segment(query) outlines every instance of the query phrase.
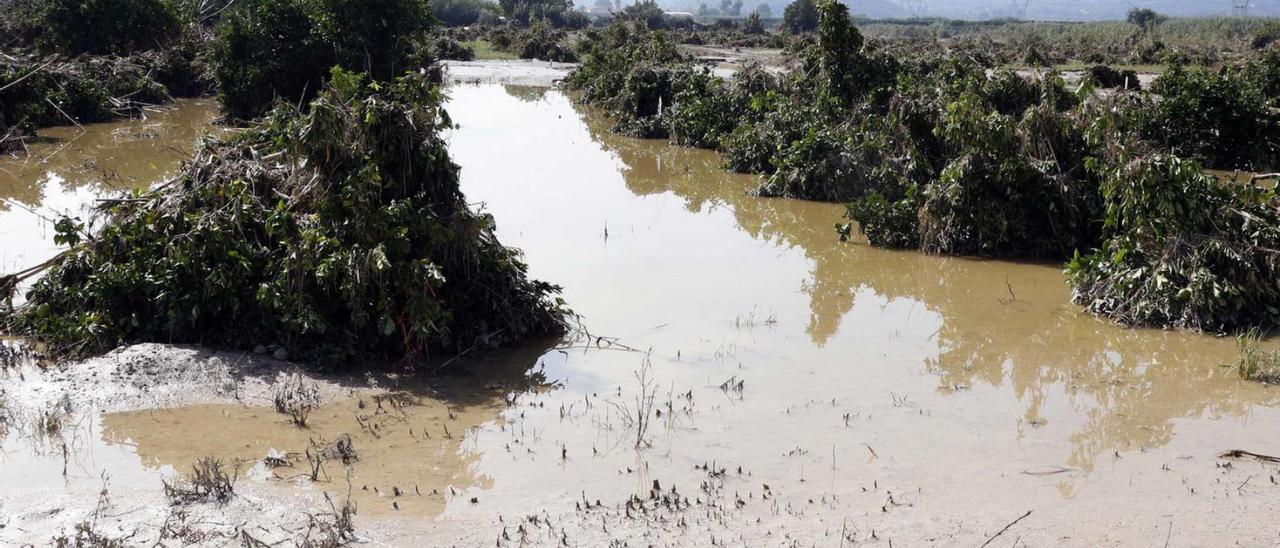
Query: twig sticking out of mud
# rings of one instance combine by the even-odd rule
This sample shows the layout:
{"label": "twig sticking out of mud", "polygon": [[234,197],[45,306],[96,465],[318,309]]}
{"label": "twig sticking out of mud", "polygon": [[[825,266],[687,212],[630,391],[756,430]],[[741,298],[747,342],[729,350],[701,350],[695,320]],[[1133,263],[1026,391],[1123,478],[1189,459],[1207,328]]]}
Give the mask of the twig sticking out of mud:
{"label": "twig sticking out of mud", "polygon": [[1220,458],[1240,458],[1249,457],[1260,461],[1280,463],[1280,457],[1256,453],[1244,450],[1236,449],[1224,451],[1217,456]]}
{"label": "twig sticking out of mud", "polygon": [[1033,512],[1029,509],[1026,513],[1011,522],[999,531],[990,537],[982,544],[980,548],[984,548],[989,545],[989,544],[1008,530],[1014,525],[1030,515]]}

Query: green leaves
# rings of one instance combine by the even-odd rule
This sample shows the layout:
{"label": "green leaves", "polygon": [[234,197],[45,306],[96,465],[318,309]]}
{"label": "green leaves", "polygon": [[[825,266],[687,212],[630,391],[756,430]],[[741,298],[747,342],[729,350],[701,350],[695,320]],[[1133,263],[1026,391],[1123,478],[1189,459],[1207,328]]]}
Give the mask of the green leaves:
{"label": "green leaves", "polygon": [[[278,109],[259,126],[231,139],[209,144],[169,190],[113,206],[108,224],[52,269],[30,292],[28,303],[6,328],[46,340],[54,349],[73,354],[98,352],[127,341],[189,342],[240,347],[282,342],[296,358],[327,366],[387,358],[425,359],[433,353],[511,342],[525,337],[559,332],[565,312],[553,286],[527,279],[518,252],[501,246],[494,237],[492,217],[472,213],[458,187],[458,167],[451,162],[438,132],[449,122],[440,108],[441,97],[417,74],[375,87],[360,76],[335,70],[331,87],[321,92],[306,114],[290,108]],[[81,229],[77,221],[63,219],[57,227],[61,244],[74,245]]]}

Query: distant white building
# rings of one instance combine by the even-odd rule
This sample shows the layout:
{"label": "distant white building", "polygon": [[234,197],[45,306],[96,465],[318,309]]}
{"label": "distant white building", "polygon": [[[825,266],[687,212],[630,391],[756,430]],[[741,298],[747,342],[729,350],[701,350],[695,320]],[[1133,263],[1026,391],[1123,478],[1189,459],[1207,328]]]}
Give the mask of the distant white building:
{"label": "distant white building", "polygon": [[692,21],[694,18],[694,14],[690,12],[680,11],[664,11],[664,15],[669,18],[674,19],[684,20],[688,20]]}

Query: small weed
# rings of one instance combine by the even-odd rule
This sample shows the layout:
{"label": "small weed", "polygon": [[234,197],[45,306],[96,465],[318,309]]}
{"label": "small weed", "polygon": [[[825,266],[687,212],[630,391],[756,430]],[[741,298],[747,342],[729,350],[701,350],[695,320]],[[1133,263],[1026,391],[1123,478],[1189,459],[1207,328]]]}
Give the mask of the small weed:
{"label": "small weed", "polygon": [[163,482],[165,494],[174,505],[205,501],[224,503],[231,499],[234,494],[234,486],[237,470],[228,471],[219,459],[212,457],[205,457],[198,460],[193,466],[191,479],[187,481]]}
{"label": "small weed", "polygon": [[1271,384],[1280,384],[1280,350],[1263,350],[1260,346],[1261,332],[1255,329],[1237,336],[1238,356],[1235,366],[1241,378]]}
{"label": "small weed", "polygon": [[279,412],[289,416],[291,422],[300,427],[306,427],[310,412],[318,406],[320,401],[318,385],[306,382],[300,373],[295,373],[273,387],[273,398],[275,409]]}

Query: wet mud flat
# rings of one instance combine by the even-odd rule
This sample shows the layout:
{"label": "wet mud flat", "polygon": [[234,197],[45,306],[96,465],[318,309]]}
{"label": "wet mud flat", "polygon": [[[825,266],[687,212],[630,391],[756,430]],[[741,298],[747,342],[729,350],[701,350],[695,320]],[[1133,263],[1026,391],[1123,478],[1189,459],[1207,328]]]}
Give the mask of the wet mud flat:
{"label": "wet mud flat", "polygon": [[[348,500],[357,507],[356,534],[374,545],[743,545],[1130,545],[1276,544],[1280,539],[1271,504],[1280,494],[1277,464],[1247,456],[1219,457],[1227,449],[1280,455],[1280,391],[1240,380],[1224,364],[1234,361],[1235,342],[1187,332],[1123,329],[1078,311],[1055,265],[946,258],[838,242],[831,227],[842,219],[840,205],[750,197],[755,178],[724,173],[715,154],[610,135],[609,122],[544,86],[453,85],[448,112],[460,126],[448,138],[469,202],[495,216],[503,243],[523,249],[534,277],[559,283],[590,335],[475,357],[460,374],[442,377],[390,371],[342,376],[306,375],[317,401],[303,427],[273,408],[276,391],[296,377],[292,366],[259,354],[144,345],[47,372],[23,364],[5,368],[0,388],[10,422],[0,458],[0,544],[41,543],[91,517],[113,534],[149,544],[171,523],[193,542],[220,546],[241,530],[265,541],[294,541]],[[160,482],[175,481],[203,457],[216,457],[236,471],[235,495],[228,501],[171,506]],[[37,418],[68,402],[71,409],[54,436],[38,434]],[[110,506],[98,511],[105,483]]]}

